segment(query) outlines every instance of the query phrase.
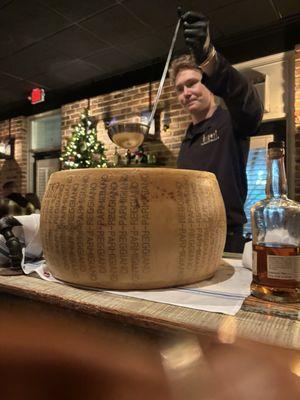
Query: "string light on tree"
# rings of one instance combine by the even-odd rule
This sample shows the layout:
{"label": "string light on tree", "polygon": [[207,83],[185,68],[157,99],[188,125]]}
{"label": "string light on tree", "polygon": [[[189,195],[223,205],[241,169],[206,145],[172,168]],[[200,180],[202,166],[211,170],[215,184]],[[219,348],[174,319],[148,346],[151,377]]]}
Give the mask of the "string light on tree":
{"label": "string light on tree", "polygon": [[89,168],[100,168],[107,167],[107,162],[104,145],[99,141],[97,139],[97,133],[94,118],[90,117],[87,109],[85,109],[80,118],[80,122],[74,127],[74,131],[72,135],[68,140],[68,142],[60,159],[63,163],[63,169]]}

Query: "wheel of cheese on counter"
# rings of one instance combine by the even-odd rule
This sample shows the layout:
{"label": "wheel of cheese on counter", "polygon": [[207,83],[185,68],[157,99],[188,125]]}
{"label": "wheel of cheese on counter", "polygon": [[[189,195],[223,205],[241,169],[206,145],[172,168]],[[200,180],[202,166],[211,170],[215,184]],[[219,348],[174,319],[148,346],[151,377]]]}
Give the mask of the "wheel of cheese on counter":
{"label": "wheel of cheese on counter", "polygon": [[102,169],[81,169],[56,172],[51,175],[42,203],[41,218],[41,235],[44,254],[49,269],[56,278],[72,284],[89,287],[112,289],[154,289],[189,284],[211,277],[219,266],[225,243],[226,229],[226,220],[224,204],[216,178],[212,173],[197,171],[162,168],[104,168]]}

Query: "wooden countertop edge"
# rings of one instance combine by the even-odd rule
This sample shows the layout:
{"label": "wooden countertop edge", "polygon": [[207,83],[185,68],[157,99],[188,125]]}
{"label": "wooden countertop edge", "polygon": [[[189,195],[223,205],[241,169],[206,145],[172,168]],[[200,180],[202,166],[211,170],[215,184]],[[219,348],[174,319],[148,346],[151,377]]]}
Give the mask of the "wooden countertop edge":
{"label": "wooden countertop edge", "polygon": [[216,333],[229,322],[236,325],[237,336],[269,344],[296,349],[300,349],[300,322],[292,319],[260,314],[255,312],[240,310],[234,317],[222,314],[203,311],[128,297],[120,296],[110,293],[76,288],[68,285],[45,281],[32,277],[22,276],[0,276],[0,291],[18,296],[51,304],[76,311],[115,319],[132,324],[137,324],[142,326],[161,327],[172,329],[178,329],[200,334],[212,332]]}

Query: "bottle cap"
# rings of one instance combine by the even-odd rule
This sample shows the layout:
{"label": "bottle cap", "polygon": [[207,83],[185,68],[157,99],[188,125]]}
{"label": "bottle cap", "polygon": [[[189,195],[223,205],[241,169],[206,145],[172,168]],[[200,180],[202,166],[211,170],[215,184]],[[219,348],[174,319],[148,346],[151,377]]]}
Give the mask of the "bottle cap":
{"label": "bottle cap", "polygon": [[272,141],[274,142],[269,142],[268,145],[268,149],[273,148],[285,148],[285,142],[283,141]]}

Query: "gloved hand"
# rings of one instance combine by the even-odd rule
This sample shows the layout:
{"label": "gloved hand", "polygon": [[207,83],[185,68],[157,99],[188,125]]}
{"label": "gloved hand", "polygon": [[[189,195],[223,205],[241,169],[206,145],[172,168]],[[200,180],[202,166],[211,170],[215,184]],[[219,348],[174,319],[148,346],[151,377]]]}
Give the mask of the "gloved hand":
{"label": "gloved hand", "polygon": [[22,246],[18,238],[14,235],[12,231],[13,227],[22,225],[17,219],[12,216],[7,216],[0,219],[0,234],[2,234],[6,242],[6,245],[9,251],[9,255],[11,267],[12,268],[20,269],[23,257]]}
{"label": "gloved hand", "polygon": [[213,48],[213,46],[210,41],[209,24],[209,20],[203,15],[197,12],[191,11],[187,11],[182,17],[183,27],[186,45],[187,45],[194,56],[197,65],[199,65],[205,61],[208,57]]}

